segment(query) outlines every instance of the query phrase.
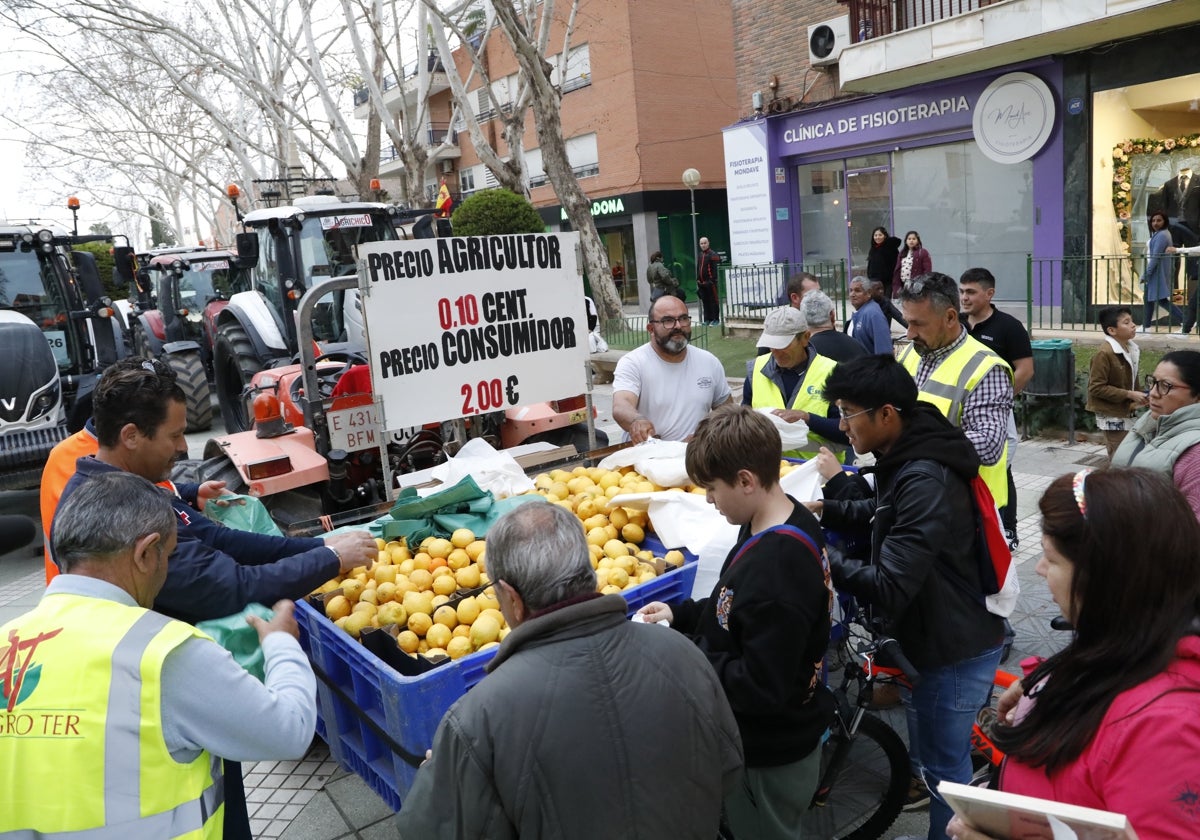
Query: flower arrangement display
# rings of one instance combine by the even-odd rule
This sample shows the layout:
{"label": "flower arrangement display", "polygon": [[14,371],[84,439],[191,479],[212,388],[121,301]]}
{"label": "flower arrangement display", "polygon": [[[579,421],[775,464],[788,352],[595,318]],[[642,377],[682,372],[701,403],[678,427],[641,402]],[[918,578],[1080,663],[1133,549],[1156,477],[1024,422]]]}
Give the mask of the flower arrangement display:
{"label": "flower arrangement display", "polygon": [[1132,233],[1130,224],[1132,205],[1132,156],[1143,154],[1169,154],[1175,151],[1185,149],[1200,149],[1200,134],[1188,134],[1164,139],[1154,138],[1137,138],[1124,140],[1113,147],[1113,180],[1112,197],[1114,209],[1120,226],[1120,236],[1125,252],[1128,253]]}

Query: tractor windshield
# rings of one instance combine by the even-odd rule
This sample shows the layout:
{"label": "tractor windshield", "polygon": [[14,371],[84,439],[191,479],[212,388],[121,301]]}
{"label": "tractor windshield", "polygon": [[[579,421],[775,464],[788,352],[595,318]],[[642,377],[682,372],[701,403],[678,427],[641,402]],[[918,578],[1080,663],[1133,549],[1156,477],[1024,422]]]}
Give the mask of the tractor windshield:
{"label": "tractor windshield", "polygon": [[234,293],[246,291],[250,288],[250,283],[245,271],[232,264],[229,258],[217,258],[210,260],[197,260],[191,262],[180,278],[179,287],[180,304],[184,307],[198,311],[214,299],[227,299]]}
{"label": "tractor windshield", "polygon": [[63,290],[69,281],[60,262],[62,258],[58,253],[40,254],[30,245],[21,241],[16,237],[0,234],[0,309],[9,309],[24,315],[43,331],[60,369],[66,370],[72,367],[71,351],[75,342],[71,341],[67,302],[63,296]]}
{"label": "tractor windshield", "polygon": [[[382,213],[356,212],[307,218],[300,233],[299,244],[306,289],[329,278],[357,273],[358,244],[398,238],[390,217]],[[321,298],[314,313],[314,338],[320,342],[334,342],[347,340],[344,309],[346,292],[340,291]]]}

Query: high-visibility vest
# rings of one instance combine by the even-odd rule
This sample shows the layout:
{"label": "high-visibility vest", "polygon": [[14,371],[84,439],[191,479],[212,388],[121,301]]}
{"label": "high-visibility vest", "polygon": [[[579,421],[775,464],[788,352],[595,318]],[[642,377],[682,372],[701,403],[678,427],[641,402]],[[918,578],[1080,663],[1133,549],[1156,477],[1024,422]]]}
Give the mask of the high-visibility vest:
{"label": "high-visibility vest", "polygon": [[[995,366],[1002,367],[1011,380],[1011,368],[1000,356],[973,337],[967,334],[966,341],[936,366],[919,391],[919,399],[935,405],[954,426],[960,427],[966,398],[988,372]],[[980,465],[979,474],[991,492],[997,507],[1004,508],[1008,501],[1007,467],[1008,444],[1006,439],[999,459],[994,465]],[[898,359],[915,379],[920,359],[910,344]]]}
{"label": "high-visibility vest", "polygon": [[[828,414],[829,404],[823,394],[824,385],[828,377],[836,367],[836,361],[820,354],[814,354],[801,377],[790,405],[785,405],[783,395],[778,385],[762,373],[766,364],[772,358],[769,353],[755,358],[751,378],[752,408],[787,408],[804,411],[824,417]],[[783,453],[785,457],[809,459],[816,457],[822,445],[834,450],[843,464],[845,459],[845,448],[839,448],[810,431],[808,435],[809,448],[802,450],[788,450]]]}
{"label": "high-visibility vest", "polygon": [[98,598],[60,593],[45,595],[34,610],[0,628],[0,694],[6,707],[0,711],[0,782],[5,803],[0,809],[0,838],[70,838],[74,840],[133,840],[137,838],[221,838],[223,834],[224,794],[221,759],[204,751],[190,763],[179,763],[169,754],[162,729],[160,677],[167,654],[191,637],[208,638],[194,627],[151,611]]}

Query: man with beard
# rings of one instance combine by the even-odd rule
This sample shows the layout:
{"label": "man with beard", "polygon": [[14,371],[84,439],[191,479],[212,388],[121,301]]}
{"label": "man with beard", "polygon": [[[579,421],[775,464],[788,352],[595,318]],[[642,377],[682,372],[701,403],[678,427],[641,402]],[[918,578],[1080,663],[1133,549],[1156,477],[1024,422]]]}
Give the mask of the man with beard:
{"label": "man with beard", "polygon": [[640,443],[652,437],[675,441],[688,440],[700,421],[711,409],[730,401],[731,393],[722,364],[712,353],[698,348],[690,348],[691,318],[685,304],[676,297],[664,295],[650,306],[647,328],[651,340],[622,357],[614,371],[613,417],[633,443]]}
{"label": "man with beard", "polygon": [[1003,508],[1007,502],[1008,423],[1013,410],[1014,393],[1011,367],[997,354],[972,336],[959,319],[960,301],[958,282],[944,274],[932,272],[909,280],[902,288],[899,297],[904,316],[908,323],[907,337],[913,343],[899,355],[899,360],[914,378],[922,400],[933,404],[971,441],[981,461],[979,473],[987,485],[997,506]]}

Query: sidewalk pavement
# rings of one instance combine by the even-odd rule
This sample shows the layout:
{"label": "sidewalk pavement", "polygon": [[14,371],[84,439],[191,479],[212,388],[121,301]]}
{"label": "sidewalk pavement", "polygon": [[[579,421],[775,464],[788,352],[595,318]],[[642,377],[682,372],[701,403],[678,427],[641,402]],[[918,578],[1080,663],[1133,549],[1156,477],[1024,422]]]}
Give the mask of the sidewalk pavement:
{"label": "sidewalk pavement", "polygon": [[[246,763],[244,770],[251,825],[256,837],[301,840],[370,840],[397,835],[390,808],[359,779],[331,761],[327,747],[318,740],[302,761]],[[1059,613],[1034,568],[1040,554],[1037,503],[1041,491],[1058,475],[1107,462],[1103,445],[1086,443],[1068,445],[1062,437],[1032,439],[1021,443],[1012,462],[1017,489],[1020,546],[1015,556],[1023,593],[1011,620],[1018,636],[1008,666],[1014,673],[1025,656],[1051,654],[1067,642],[1067,635],[1051,631],[1048,621]],[[36,551],[32,547],[0,556],[0,625],[35,606],[44,587],[40,544]],[[600,415],[598,425],[616,442],[621,432],[611,418],[611,386],[596,386],[594,396]],[[924,835],[928,828],[925,812],[903,813],[888,837],[904,834]],[[37,492],[15,496],[5,512],[22,512],[37,518]],[[894,711],[882,714],[902,736],[906,736],[902,714]],[[192,447],[203,446],[203,434]],[[730,383],[737,392],[741,383]]]}

